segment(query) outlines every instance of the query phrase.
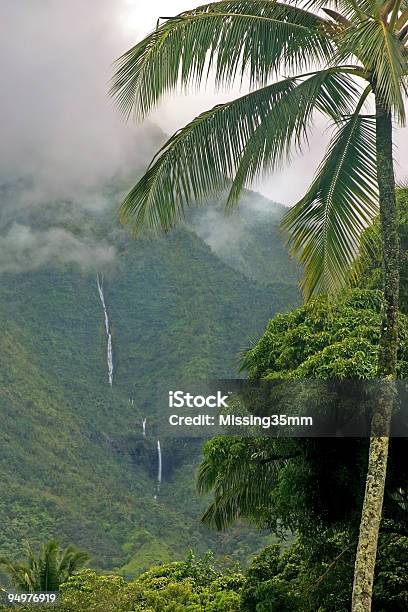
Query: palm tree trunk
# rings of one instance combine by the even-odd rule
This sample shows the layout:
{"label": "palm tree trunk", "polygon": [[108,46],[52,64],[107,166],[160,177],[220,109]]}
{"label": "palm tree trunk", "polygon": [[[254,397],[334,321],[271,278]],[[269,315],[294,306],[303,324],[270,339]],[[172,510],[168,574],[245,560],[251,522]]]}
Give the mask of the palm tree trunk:
{"label": "palm tree trunk", "polygon": [[377,170],[378,177],[383,264],[384,308],[379,346],[378,377],[391,383],[382,385],[377,410],[373,417],[365,493],[355,565],[352,604],[352,612],[369,612],[371,607],[374,573],[386,478],[389,440],[388,436],[395,400],[394,386],[392,381],[396,379],[398,336],[399,270],[398,258],[399,248],[392,142],[392,117],[390,112],[383,108],[378,98],[376,104]]}

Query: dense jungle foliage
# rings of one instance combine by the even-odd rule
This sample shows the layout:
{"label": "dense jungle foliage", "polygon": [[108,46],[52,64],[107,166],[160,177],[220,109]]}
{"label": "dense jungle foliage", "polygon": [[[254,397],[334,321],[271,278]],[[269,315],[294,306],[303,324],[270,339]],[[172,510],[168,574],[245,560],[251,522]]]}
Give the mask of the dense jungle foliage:
{"label": "dense jungle foliage", "polygon": [[[199,458],[199,448],[183,447],[168,449],[164,489],[158,502],[153,499],[155,470],[154,444],[142,438],[139,425],[144,410],[129,404],[128,396],[145,394],[154,382],[145,359],[155,364],[167,385],[178,367],[188,366],[227,373],[237,367],[230,355],[241,350],[243,337],[234,326],[235,321],[248,340],[253,334],[254,304],[263,311],[257,320],[264,321],[271,307],[263,287],[234,272],[189,231],[181,230],[154,243],[146,242],[126,245],[126,259],[117,275],[107,275],[106,289],[116,334],[118,390],[106,394],[102,326],[94,279],[55,269],[20,277],[22,289],[34,297],[30,305],[13,296],[12,279],[2,287],[9,323],[3,342],[8,365],[9,407],[8,442],[23,434],[20,455],[13,460],[14,480],[8,483],[13,501],[5,499],[3,524],[11,526],[8,513],[11,506],[22,538],[35,531],[38,543],[55,534],[92,552],[91,569],[80,570],[61,585],[58,611],[214,611],[282,612],[346,612],[350,606],[354,554],[366,472],[367,440],[355,438],[343,440],[307,439],[276,440],[217,437],[206,444],[199,474],[199,489],[211,497],[207,501],[194,498],[190,466]],[[365,233],[372,254],[362,256],[358,286],[335,300],[320,298],[289,312],[275,315],[258,341],[246,352],[242,365],[254,379],[374,378],[381,306],[379,257],[375,225]],[[373,604],[376,612],[402,611],[408,608],[408,520],[406,439],[392,440]],[[406,379],[408,368],[408,321],[402,313],[398,373]],[[406,274],[406,191],[400,192],[401,274]],[[44,490],[45,467],[68,450],[72,458]],[[6,533],[1,551],[18,558],[22,540]],[[200,555],[210,546],[217,554],[195,558],[193,552],[182,562],[189,540]],[[71,507],[64,494],[69,484],[83,492]],[[192,278],[203,278],[203,293],[188,294]],[[242,521],[261,529],[260,534],[241,535]],[[91,482],[81,479],[91,460],[97,477]],[[171,299],[160,298],[174,308],[165,311],[155,304],[165,290]],[[169,347],[179,333],[187,335],[175,354]],[[212,302],[204,289],[209,278],[213,287],[220,283]],[[174,492],[185,510],[176,512],[169,503]],[[222,308],[230,315],[232,306],[238,309],[227,330]],[[58,417],[58,436],[52,446],[49,432]],[[230,527],[218,539],[208,526]],[[50,353],[57,345],[65,350],[51,362]],[[95,481],[104,504],[95,507]],[[159,333],[146,337],[146,320]],[[193,342],[188,336],[192,329],[203,338]],[[233,562],[249,559],[249,566],[238,568]],[[66,399],[68,389],[81,411]],[[197,529],[197,519],[201,511],[205,525]],[[23,429],[15,421],[16,413],[27,426]],[[283,545],[268,544],[272,537],[280,539]],[[263,548],[263,552],[251,557],[254,547]],[[126,320],[125,311],[139,314]],[[283,310],[283,298],[273,309]],[[28,455],[28,449],[34,449],[35,462]],[[133,371],[137,372],[138,386],[134,386]],[[160,531],[159,522],[172,528]],[[7,459],[7,437],[2,454]],[[130,422],[139,434],[128,431]],[[26,482],[18,482],[24,469]],[[24,362],[24,379],[18,374]],[[121,571],[106,574],[114,566]],[[13,404],[13,394],[21,400]]]}
{"label": "dense jungle foliage", "polygon": [[[297,302],[296,278],[288,258],[283,266],[283,243],[275,245],[280,271],[265,285],[243,274],[241,260],[232,258],[228,264],[187,225],[159,239],[134,241],[113,219],[117,189],[103,194],[111,204],[103,212],[91,213],[71,201],[12,211],[14,221],[42,233],[57,225],[68,228],[76,237],[106,243],[117,251],[113,263],[102,268],[86,268],[54,262],[27,272],[1,274],[0,307],[3,329],[0,341],[0,407],[2,423],[0,434],[0,471],[2,481],[0,555],[19,556],[25,539],[37,544],[56,537],[65,545],[73,544],[90,552],[93,567],[132,577],[156,563],[164,563],[183,558],[190,547],[199,555],[210,548],[223,557],[243,561],[264,544],[266,535],[240,527],[223,536],[197,524],[205,503],[195,492],[194,473],[200,458],[200,445],[177,440],[162,441],[163,484],[156,500],[157,441],[152,432],[169,389],[186,377],[237,376],[237,352],[259,333],[269,317]],[[241,244],[254,243],[257,223],[250,222],[246,204],[259,203],[270,205],[271,214],[262,217],[263,231],[275,232],[282,208],[248,192],[241,216]],[[113,335],[114,388],[108,386],[104,318],[96,284],[96,272],[104,273],[104,291]],[[11,189],[2,193],[3,206],[17,197]],[[147,418],[146,437],[142,433],[142,418]],[[256,257],[263,251],[259,241]]]}

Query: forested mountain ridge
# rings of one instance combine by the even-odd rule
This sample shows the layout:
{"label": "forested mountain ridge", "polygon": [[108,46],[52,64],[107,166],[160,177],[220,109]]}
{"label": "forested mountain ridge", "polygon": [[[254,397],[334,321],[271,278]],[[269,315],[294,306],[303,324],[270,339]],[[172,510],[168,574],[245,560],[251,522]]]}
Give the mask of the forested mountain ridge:
{"label": "forested mountain ridge", "polygon": [[[157,469],[156,440],[149,437],[149,426],[154,420],[164,399],[159,391],[186,377],[220,377],[237,376],[237,353],[254,337],[258,335],[272,314],[296,304],[297,294],[295,274],[283,273],[289,282],[260,283],[228,265],[187,225],[159,238],[133,241],[116,223],[113,205],[94,215],[70,202],[21,213],[2,227],[2,235],[24,237],[20,268],[14,272],[11,259],[0,280],[0,303],[3,331],[0,341],[1,369],[0,407],[3,424],[0,435],[1,474],[4,488],[0,508],[3,529],[0,544],[3,554],[18,551],[24,538],[44,541],[53,535],[91,551],[94,566],[105,568],[123,567],[125,575],[132,575],[156,562],[182,557],[190,546],[201,552],[207,548],[241,559],[265,542],[263,536],[233,532],[221,537],[197,525],[204,502],[194,494],[194,467],[199,455],[199,447],[163,448],[163,485],[155,500]],[[77,239],[77,260],[61,259],[62,247],[56,250],[53,258],[36,247],[53,238],[57,227]],[[107,346],[103,311],[97,287],[96,272],[103,274],[103,288],[111,327],[114,369],[112,390],[107,381]],[[146,439],[142,432],[142,418],[147,418]]]}

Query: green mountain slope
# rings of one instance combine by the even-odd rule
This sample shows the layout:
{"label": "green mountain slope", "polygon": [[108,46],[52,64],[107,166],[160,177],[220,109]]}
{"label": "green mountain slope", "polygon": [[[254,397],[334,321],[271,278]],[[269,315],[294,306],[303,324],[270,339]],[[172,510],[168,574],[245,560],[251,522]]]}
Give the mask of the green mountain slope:
{"label": "green mountain slope", "polygon": [[294,260],[288,260],[288,254],[283,242],[283,236],[278,224],[287,208],[269,200],[257,193],[249,191],[244,191],[240,199],[239,205],[232,214],[225,212],[223,208],[224,200],[209,207],[200,207],[191,212],[191,224],[194,230],[212,249],[219,258],[233,268],[262,283],[283,282],[296,277],[298,273]]}
{"label": "green mountain slope", "polygon": [[[107,240],[118,252],[113,265],[104,266],[104,292],[111,325],[114,368],[113,389],[108,386],[104,318],[94,270],[80,272],[75,265],[49,262],[28,272],[2,273],[0,289],[0,313],[4,329],[0,339],[0,410],[1,414],[0,451],[3,492],[0,503],[0,551],[11,554],[20,549],[23,538],[44,540],[54,535],[91,551],[95,567],[120,568],[129,576],[155,562],[183,556],[190,546],[200,552],[209,548],[233,558],[243,558],[262,544],[264,536],[240,529],[225,536],[209,532],[197,522],[205,503],[194,494],[194,471],[200,455],[199,445],[174,442],[163,447],[163,483],[156,500],[157,453],[155,440],[148,433],[164,402],[163,391],[185,377],[235,377],[238,351],[259,334],[272,314],[295,303],[297,296],[293,275],[287,274],[287,282],[264,285],[232,268],[186,227],[154,240],[132,241],[112,223],[112,212],[71,222],[70,230],[80,237],[87,230],[95,240]],[[46,229],[51,224],[45,212],[37,228]],[[147,437],[142,437],[142,419],[147,417]]]}

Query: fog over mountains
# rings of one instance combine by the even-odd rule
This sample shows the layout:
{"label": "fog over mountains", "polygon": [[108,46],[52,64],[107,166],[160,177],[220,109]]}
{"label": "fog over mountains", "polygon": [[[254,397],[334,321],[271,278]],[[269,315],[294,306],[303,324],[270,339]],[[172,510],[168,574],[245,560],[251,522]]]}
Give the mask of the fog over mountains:
{"label": "fog over mountains", "polygon": [[[6,88],[0,104],[3,130],[0,146],[0,313],[4,326],[0,342],[0,412],[3,424],[0,434],[0,471],[5,493],[0,502],[0,551],[13,554],[25,540],[44,541],[56,535],[63,543],[73,543],[90,551],[99,567],[114,569],[130,577],[153,563],[183,557],[189,547],[242,559],[265,543],[265,535],[240,528],[220,536],[201,527],[199,521],[206,502],[195,495],[195,471],[200,458],[200,446],[179,441],[154,439],[151,432],[163,402],[163,391],[185,377],[237,377],[239,352],[261,333],[270,317],[297,302],[296,269],[285,253],[278,227],[283,208],[253,192],[244,193],[239,211],[225,217],[222,198],[189,213],[186,221],[164,237],[134,241],[117,220],[118,205],[125,192],[134,184],[166,137],[165,131],[148,121],[142,127],[124,123],[105,95],[113,61],[134,35],[117,36],[121,17],[111,2],[44,2],[34,8],[31,2],[6,2],[2,7],[5,18],[1,23],[0,50],[4,59]],[[107,334],[96,274],[103,279],[103,294],[109,321]],[[109,383],[109,347],[113,371],[112,387]],[[35,41],[27,55],[27,40]]]}
{"label": "fog over mountains", "polygon": [[[153,563],[183,557],[190,546],[200,553],[209,548],[235,559],[244,559],[265,543],[265,535],[239,528],[224,536],[210,532],[198,523],[206,503],[195,494],[195,471],[200,458],[200,446],[186,441],[155,439],[152,433],[169,389],[185,378],[238,376],[238,353],[262,332],[270,316],[297,303],[296,270],[286,255],[277,225],[283,208],[247,191],[236,214],[225,217],[221,200],[191,212],[186,221],[162,238],[133,240],[117,221],[118,203],[131,182],[123,176],[108,181],[83,197],[30,201],[30,181],[4,182],[1,188],[0,243],[0,312],[4,331],[0,340],[0,410],[3,425],[0,435],[0,474],[6,491],[0,503],[0,519],[3,525],[0,548],[4,553],[19,550],[24,539],[44,541],[53,536],[89,549],[99,567],[116,568],[129,577]],[[103,296],[109,319],[108,338],[96,273],[103,275]],[[161,133],[153,128],[152,142]],[[112,388],[109,384],[110,366],[113,370]],[[162,482],[158,491],[158,473]]]}

